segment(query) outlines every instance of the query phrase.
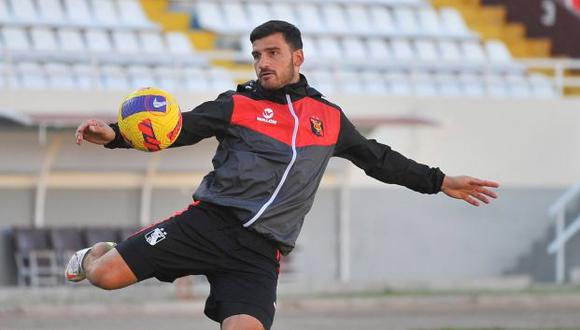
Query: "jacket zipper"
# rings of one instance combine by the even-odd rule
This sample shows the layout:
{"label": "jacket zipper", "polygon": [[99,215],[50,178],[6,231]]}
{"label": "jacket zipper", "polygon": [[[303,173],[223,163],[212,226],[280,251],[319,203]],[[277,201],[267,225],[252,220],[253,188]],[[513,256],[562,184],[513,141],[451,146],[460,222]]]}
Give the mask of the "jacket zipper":
{"label": "jacket zipper", "polygon": [[299,126],[299,120],[294,110],[292,102],[289,94],[286,94],[287,105],[290,112],[294,119],[294,128],[292,138],[292,157],[279,183],[271,197],[269,199],[250,220],[246,222],[243,226],[248,227],[258,220],[258,219],[275,199],[280,190],[287,178],[287,177],[295,162],[297,157],[296,144],[296,139]]}

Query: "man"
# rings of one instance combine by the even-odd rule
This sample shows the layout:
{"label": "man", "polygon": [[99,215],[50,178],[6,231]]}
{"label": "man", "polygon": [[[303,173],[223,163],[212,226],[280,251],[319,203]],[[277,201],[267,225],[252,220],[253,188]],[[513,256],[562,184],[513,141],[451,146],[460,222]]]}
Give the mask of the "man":
{"label": "man", "polygon": [[[78,251],[71,259],[66,271],[67,278],[75,282],[86,278],[93,284],[104,289],[117,289],[151,277],[164,281],[191,274],[205,274],[211,287],[204,314],[221,324],[222,329],[270,329],[274,315],[280,254],[288,254],[293,247],[330,157],[336,156],[348,159],[376,179],[405,186],[421,193],[436,193],[440,191],[476,206],[497,196],[488,187],[498,187],[497,183],[464,176],[457,177],[445,176],[439,169],[416,163],[384,145],[360,135],[341,110],[308,85],[305,77],[299,73],[304,58],[300,31],[293,25],[280,21],[270,21],[254,29],[250,36],[254,66],[258,79],[238,86],[236,91],[225,92],[214,101],[203,103],[191,111],[183,113],[183,128],[173,147],[195,144],[202,139],[215,136],[219,143],[213,162],[214,170],[207,175],[193,196],[196,201],[180,214],[144,229],[116,246],[111,243],[98,243],[91,248]],[[76,141],[79,145],[83,139],[110,148],[128,148],[116,124],[109,125],[97,120],[88,120],[80,125],[76,133]]]}

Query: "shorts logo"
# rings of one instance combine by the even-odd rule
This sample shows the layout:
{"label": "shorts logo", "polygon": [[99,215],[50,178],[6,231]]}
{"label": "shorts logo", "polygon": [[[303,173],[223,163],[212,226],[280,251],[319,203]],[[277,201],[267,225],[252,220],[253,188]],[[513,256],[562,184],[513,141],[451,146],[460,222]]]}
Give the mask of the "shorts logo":
{"label": "shorts logo", "polygon": [[155,229],[149,232],[145,235],[145,240],[152,246],[156,245],[156,244],[165,239],[167,235],[164,228],[156,228]]}
{"label": "shorts logo", "polygon": [[310,119],[311,129],[314,134],[319,137],[323,137],[324,135],[324,130],[323,123],[319,118],[312,116]]}
{"label": "shorts logo", "polygon": [[256,120],[267,123],[275,125],[277,124],[277,120],[273,119],[274,115],[274,111],[270,108],[265,108],[263,111],[261,118],[260,116],[256,117]]}

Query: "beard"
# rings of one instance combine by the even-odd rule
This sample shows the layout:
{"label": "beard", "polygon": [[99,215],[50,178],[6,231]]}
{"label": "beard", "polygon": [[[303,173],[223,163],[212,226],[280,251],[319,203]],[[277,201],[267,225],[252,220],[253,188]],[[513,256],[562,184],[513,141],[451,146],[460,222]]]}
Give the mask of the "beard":
{"label": "beard", "polygon": [[270,77],[267,81],[261,77],[259,77],[259,81],[261,86],[265,89],[270,90],[275,90],[280,89],[287,85],[291,83],[294,78],[296,72],[293,59],[291,59],[290,63],[284,70],[280,71],[273,71],[273,77]]}

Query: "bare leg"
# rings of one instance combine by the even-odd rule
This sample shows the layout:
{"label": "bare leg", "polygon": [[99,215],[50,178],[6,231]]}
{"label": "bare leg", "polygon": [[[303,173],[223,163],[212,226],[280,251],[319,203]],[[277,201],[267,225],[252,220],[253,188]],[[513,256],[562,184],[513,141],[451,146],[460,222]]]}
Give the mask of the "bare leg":
{"label": "bare leg", "polygon": [[221,327],[222,330],[264,330],[262,323],[257,319],[249,315],[243,314],[234,315],[227,318],[222,322]]}
{"label": "bare leg", "polygon": [[94,285],[106,290],[110,290],[122,288],[137,282],[136,277],[116,249],[105,243],[100,242],[94,245],[85,258],[83,262],[83,267],[85,271],[87,279]]}

